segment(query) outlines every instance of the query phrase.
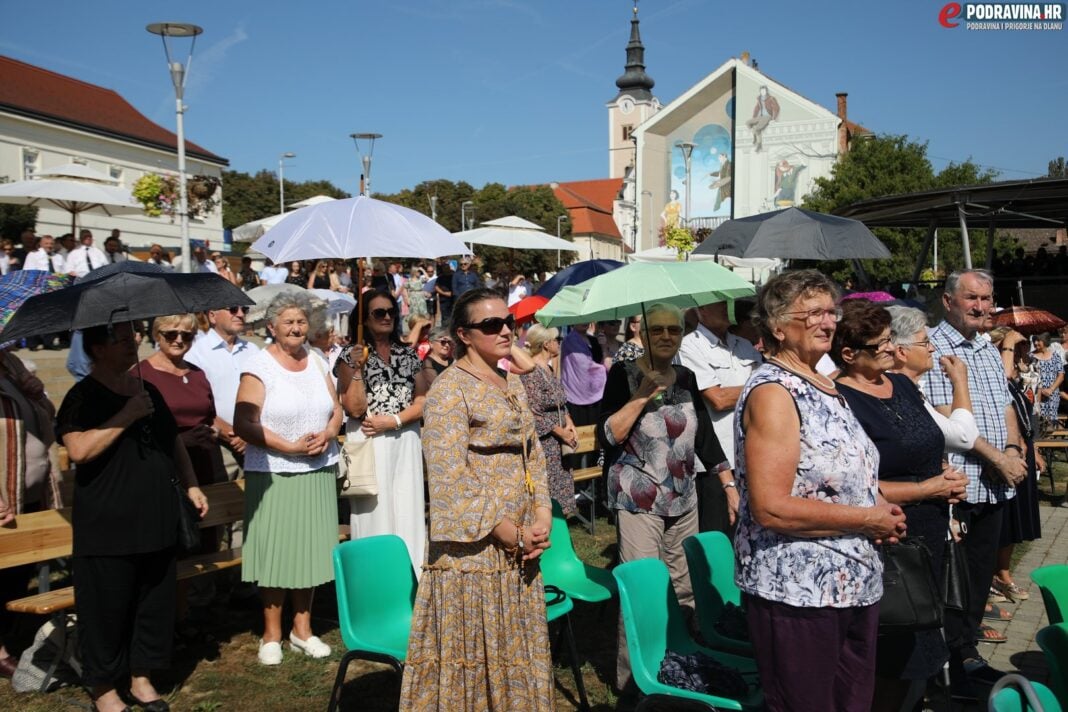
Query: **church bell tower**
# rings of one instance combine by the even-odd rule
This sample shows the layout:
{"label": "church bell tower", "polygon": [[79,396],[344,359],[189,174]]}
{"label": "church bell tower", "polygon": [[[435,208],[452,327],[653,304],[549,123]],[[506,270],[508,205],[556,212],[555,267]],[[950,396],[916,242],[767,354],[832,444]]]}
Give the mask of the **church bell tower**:
{"label": "church bell tower", "polygon": [[618,94],[607,104],[609,124],[609,177],[623,177],[634,162],[635,146],[630,135],[636,127],[660,110],[660,104],[651,91],[656,82],[645,72],[644,51],[640,36],[637,0],[634,0],[630,37],[626,49],[625,73],[616,80]]}

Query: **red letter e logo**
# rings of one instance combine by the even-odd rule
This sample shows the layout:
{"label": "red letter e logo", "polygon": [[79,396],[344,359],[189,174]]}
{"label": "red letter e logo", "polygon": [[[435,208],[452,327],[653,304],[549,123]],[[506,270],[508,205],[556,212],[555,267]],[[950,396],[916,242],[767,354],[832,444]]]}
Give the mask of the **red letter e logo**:
{"label": "red letter e logo", "polygon": [[939,14],[939,21],[942,26],[946,28],[956,28],[960,23],[958,22],[951,22],[949,21],[960,16],[962,9],[961,5],[956,2],[950,2],[943,7]]}

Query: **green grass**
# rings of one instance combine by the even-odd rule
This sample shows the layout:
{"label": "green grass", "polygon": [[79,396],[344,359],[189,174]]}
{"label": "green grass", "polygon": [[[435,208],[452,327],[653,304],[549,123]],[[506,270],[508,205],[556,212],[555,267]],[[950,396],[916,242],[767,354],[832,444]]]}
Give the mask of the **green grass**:
{"label": "green grass", "polygon": [[[181,626],[170,670],[153,676],[159,689],[176,711],[189,710],[196,712],[270,712],[281,709],[325,710],[344,646],[339,635],[333,585],[318,589],[314,610],[316,631],[335,651],[326,661],[286,653],[283,663],[271,669],[259,665],[256,660],[261,621],[258,608],[249,605],[219,604]],[[592,708],[601,712],[617,707],[612,685],[615,677],[615,643],[618,614],[617,605],[597,606],[576,603],[572,618],[585,686]],[[396,709],[401,680],[387,666],[359,661],[351,664],[341,699],[342,712],[387,712]],[[0,681],[0,711],[43,712],[88,708],[89,695],[81,689],[69,688],[46,694],[14,694],[9,683]],[[589,563],[605,567],[615,552],[615,529],[602,517],[597,520],[595,538],[579,523],[572,521],[571,532],[577,554]],[[557,710],[577,709],[578,696],[569,665],[555,667]],[[45,619],[27,625],[30,635]]]}

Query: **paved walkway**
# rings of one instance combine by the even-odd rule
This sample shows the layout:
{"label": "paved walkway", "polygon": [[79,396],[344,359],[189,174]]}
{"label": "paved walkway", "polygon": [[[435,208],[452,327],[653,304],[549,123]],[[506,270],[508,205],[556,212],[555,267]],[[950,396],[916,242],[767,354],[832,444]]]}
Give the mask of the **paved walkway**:
{"label": "paved walkway", "polygon": [[1013,573],[1017,584],[1030,593],[1030,599],[1016,604],[1009,602],[998,604],[1003,608],[1014,613],[1014,619],[1007,623],[987,622],[1007,635],[1008,641],[1002,644],[980,644],[980,652],[995,668],[1007,671],[1018,671],[1030,679],[1046,683],[1048,672],[1043,655],[1035,639],[1037,632],[1049,624],[1045,612],[1040,592],[1030,579],[1030,572],[1042,566],[1068,563],[1068,508],[1042,506],[1040,510],[1043,538],[1030,544],[1029,548],[1016,565]]}

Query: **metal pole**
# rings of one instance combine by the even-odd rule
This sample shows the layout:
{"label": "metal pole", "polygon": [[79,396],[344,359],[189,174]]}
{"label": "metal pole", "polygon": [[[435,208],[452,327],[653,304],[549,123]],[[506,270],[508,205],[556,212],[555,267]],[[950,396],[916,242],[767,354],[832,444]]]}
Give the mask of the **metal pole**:
{"label": "metal pole", "polygon": [[1019,303],[1020,307],[1025,306],[1025,304],[1022,280],[1017,280],[1017,284]]}
{"label": "metal pole", "polygon": [[972,260],[970,250],[970,244],[967,225],[965,216],[965,212],[963,204],[959,197],[957,204],[960,227],[962,234],[962,247],[964,254],[964,261],[965,269],[972,270]]}
{"label": "metal pole", "polygon": [[937,265],[937,235],[936,220],[933,216],[929,223],[927,232],[912,274],[911,283],[915,286],[918,282],[928,253],[933,241],[935,246],[935,262]]}
{"label": "metal pole", "polygon": [[[191,242],[189,226],[186,166],[186,156],[184,132],[184,107],[181,84],[176,84],[176,101],[179,185],[179,206],[181,241],[181,266],[182,272],[188,273],[192,271],[191,267]],[[172,63],[172,76],[176,70],[184,74],[181,63]]]}
{"label": "metal pole", "polygon": [[279,162],[279,187],[280,209],[280,214],[284,214],[285,210],[284,197],[284,157],[280,157]]}
{"label": "metal pole", "polygon": [[[562,239],[561,232],[561,222],[569,219],[568,215],[562,215],[557,217],[557,235],[558,239]],[[561,266],[561,250],[558,249],[557,254],[557,269],[559,270]]]}

